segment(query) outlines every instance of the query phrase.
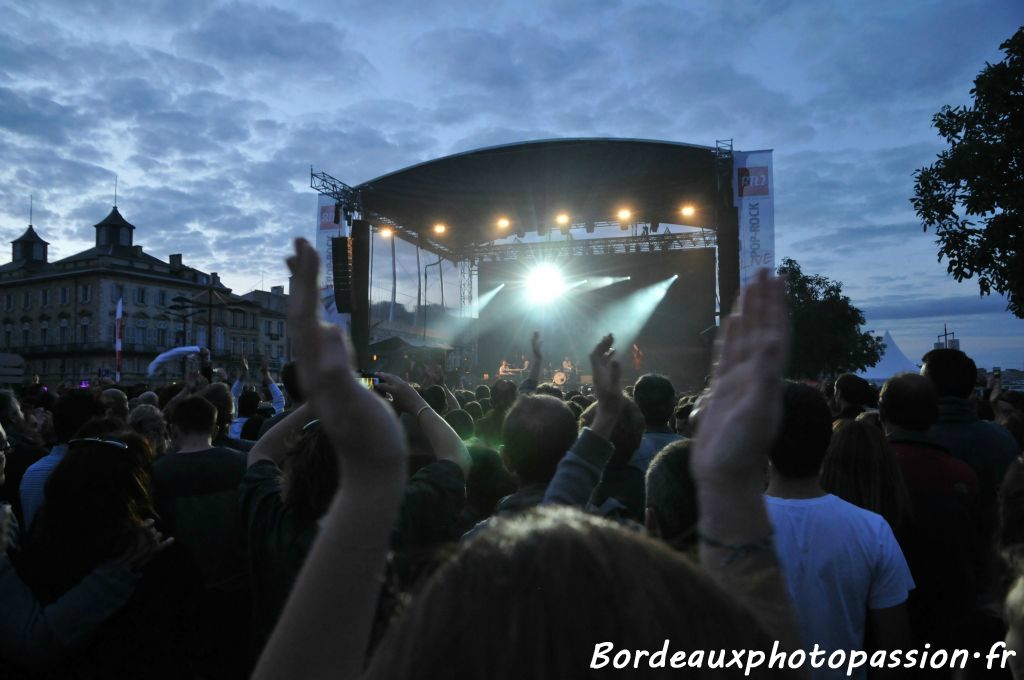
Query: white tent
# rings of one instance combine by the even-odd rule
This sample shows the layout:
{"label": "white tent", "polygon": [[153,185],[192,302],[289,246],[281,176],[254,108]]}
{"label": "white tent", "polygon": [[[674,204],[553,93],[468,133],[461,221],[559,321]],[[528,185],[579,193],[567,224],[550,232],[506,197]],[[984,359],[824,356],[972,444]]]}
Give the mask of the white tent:
{"label": "white tent", "polygon": [[919,367],[906,356],[893,339],[890,333],[886,330],[883,339],[885,346],[882,356],[877,364],[857,374],[864,379],[874,382],[881,382],[900,372],[919,372]]}

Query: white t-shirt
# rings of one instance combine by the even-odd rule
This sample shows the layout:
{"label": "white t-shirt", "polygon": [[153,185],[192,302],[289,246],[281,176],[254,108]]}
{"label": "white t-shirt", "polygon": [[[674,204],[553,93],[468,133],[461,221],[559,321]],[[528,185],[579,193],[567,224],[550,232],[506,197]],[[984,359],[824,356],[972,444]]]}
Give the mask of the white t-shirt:
{"label": "white t-shirt", "polygon": [[[883,517],[829,494],[812,499],[787,499],[765,496],[767,510],[774,529],[775,544],[784,577],[793,602],[805,649],[810,653],[816,643],[824,650],[860,650],[864,648],[865,624],[868,609],[882,609],[896,606],[906,601],[914,583],[905,559],[889,525]],[[846,677],[845,669],[831,670],[826,667],[811,672],[813,678]]]}

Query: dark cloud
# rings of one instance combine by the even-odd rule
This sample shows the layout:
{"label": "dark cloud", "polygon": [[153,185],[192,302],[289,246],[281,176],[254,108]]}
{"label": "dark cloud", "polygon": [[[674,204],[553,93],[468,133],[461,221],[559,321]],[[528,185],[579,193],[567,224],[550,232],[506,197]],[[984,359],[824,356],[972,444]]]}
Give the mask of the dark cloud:
{"label": "dark cloud", "polygon": [[1007,300],[998,296],[967,296],[945,297],[922,299],[919,295],[897,301],[874,303],[868,302],[863,304],[864,313],[871,321],[898,319],[931,318],[948,318],[960,316],[1000,313],[1006,310]]}

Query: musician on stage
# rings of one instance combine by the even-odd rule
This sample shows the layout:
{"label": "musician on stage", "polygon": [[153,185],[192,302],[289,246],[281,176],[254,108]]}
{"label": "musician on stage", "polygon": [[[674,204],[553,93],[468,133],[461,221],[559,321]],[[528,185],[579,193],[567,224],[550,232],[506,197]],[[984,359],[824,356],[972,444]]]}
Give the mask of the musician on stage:
{"label": "musician on stage", "polygon": [[513,375],[515,371],[511,367],[506,359],[503,359],[499,368],[498,373],[499,376],[508,376]]}

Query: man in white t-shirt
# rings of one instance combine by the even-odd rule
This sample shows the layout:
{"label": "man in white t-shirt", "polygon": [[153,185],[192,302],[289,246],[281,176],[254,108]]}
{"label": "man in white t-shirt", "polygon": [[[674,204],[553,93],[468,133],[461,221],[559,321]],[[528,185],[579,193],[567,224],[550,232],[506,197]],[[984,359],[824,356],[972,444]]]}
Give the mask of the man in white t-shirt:
{"label": "man in white t-shirt", "polygon": [[[793,603],[806,651],[812,652],[816,644],[826,653],[818,658],[825,660],[832,651],[891,649],[910,649],[911,641],[905,602],[914,583],[901,550],[885,518],[824,492],[817,479],[831,436],[831,413],[823,395],[813,388],[797,383],[787,383],[784,391],[782,428],[770,454],[770,481],[765,500],[774,529],[776,549]],[[813,678],[846,678],[846,667],[831,670],[827,664],[811,671]],[[853,677],[867,677],[863,669]]]}

